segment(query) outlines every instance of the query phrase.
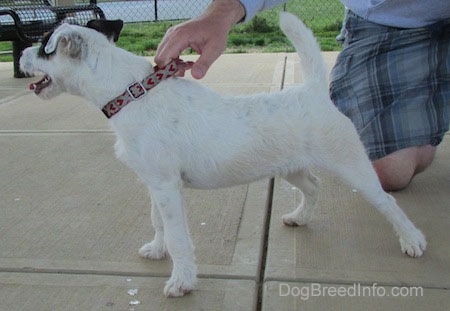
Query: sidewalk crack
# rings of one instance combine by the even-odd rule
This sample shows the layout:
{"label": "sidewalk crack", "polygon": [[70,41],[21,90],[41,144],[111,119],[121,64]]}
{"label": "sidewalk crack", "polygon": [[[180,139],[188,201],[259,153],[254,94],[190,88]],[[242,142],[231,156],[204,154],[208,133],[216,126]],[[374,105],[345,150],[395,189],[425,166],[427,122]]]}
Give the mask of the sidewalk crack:
{"label": "sidewalk crack", "polygon": [[[264,289],[265,273],[267,259],[269,239],[270,224],[271,220],[272,209],[274,189],[275,179],[271,178],[269,183],[268,190],[267,201],[266,216],[264,220],[264,226],[262,248],[260,261],[259,272],[257,280],[257,287],[258,291],[257,295],[256,310],[258,311],[262,310]],[[280,90],[283,90],[285,82],[286,71],[287,61],[287,55],[284,58]]]}

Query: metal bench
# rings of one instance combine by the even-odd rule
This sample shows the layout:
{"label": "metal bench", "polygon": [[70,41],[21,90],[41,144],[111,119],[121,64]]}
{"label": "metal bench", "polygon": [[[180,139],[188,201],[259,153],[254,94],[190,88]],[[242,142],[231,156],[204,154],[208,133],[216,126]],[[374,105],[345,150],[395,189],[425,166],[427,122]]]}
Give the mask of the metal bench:
{"label": "metal bench", "polygon": [[55,6],[48,0],[0,0],[0,41],[12,41],[13,45],[14,71],[14,77],[18,78],[25,77],[24,73],[20,71],[19,64],[21,53],[24,49],[41,40],[44,34],[63,22],[75,23],[81,25],[85,25],[89,20],[106,18],[103,12],[97,5],[97,0],[63,0],[55,0]]}

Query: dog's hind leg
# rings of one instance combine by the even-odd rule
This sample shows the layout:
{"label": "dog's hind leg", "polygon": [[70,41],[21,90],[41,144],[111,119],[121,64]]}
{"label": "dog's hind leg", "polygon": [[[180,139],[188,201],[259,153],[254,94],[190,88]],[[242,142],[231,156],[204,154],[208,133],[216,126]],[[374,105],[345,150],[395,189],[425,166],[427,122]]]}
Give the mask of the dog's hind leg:
{"label": "dog's hind leg", "polygon": [[[393,225],[394,229],[399,237],[402,252],[407,254],[412,257],[421,257],[426,248],[426,241],[424,236],[421,231],[416,228],[403,211],[397,204],[395,198],[387,193],[383,190],[375,172],[362,178],[358,177],[351,183],[354,188],[359,190],[362,194],[380,213],[384,215],[389,222]],[[350,174],[350,179],[353,179],[356,175]],[[369,168],[373,171],[372,167]]]}
{"label": "dog's hind leg", "polygon": [[164,259],[168,255],[164,240],[164,229],[163,224],[158,207],[157,207],[154,199],[152,199],[151,218],[152,224],[155,231],[155,235],[153,241],[142,246],[139,250],[139,255],[145,258],[154,259]]}
{"label": "dog's hind leg", "polygon": [[[154,200],[154,204],[158,209],[164,228],[164,239],[168,252],[172,259],[173,263],[173,268],[171,277],[166,283],[164,290],[165,295],[169,297],[179,297],[193,290],[196,283],[196,269],[193,244],[189,235],[188,228],[181,191],[182,183],[180,178],[173,177],[173,178],[168,177],[163,180],[158,180],[150,185],[152,200]],[[157,214],[155,214],[155,220],[157,220]]]}
{"label": "dog's hind leg", "polygon": [[420,257],[426,248],[426,241],[421,231],[416,228],[397,204],[394,198],[383,190],[382,187],[370,161],[366,155],[362,144],[358,141],[356,133],[351,133],[341,134],[342,141],[336,141],[335,148],[329,150],[330,157],[326,168],[332,171],[342,178],[352,187],[356,189],[393,225],[394,229],[399,237],[402,251],[412,257]]}
{"label": "dog's hind leg", "polygon": [[284,179],[293,185],[297,187],[300,191],[302,196],[301,201],[299,205],[294,211],[283,216],[282,219],[284,224],[290,226],[299,226],[306,225],[310,220],[312,216],[313,209],[315,205],[317,198],[318,193],[319,179],[311,173],[309,169],[305,168],[298,172],[285,176]]}

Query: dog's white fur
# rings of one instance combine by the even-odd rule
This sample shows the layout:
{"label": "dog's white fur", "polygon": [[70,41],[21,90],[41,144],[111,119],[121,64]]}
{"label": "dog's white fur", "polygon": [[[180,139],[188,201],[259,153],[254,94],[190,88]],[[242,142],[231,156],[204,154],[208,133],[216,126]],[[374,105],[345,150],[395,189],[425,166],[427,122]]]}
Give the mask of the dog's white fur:
{"label": "dog's white fur", "polygon": [[[231,97],[224,97],[195,82],[178,78],[171,78],[161,83],[142,99],[131,103],[109,121],[117,136],[116,149],[117,157],[129,165],[146,183],[151,193],[152,221],[155,231],[154,240],[141,248],[138,253],[145,258],[162,259],[169,253],[173,261],[173,270],[163,292],[168,296],[181,296],[193,289],[196,283],[196,266],[194,260],[194,249],[188,230],[181,192],[183,186],[208,189],[236,185],[279,175],[302,191],[303,199],[297,209],[282,217],[285,225],[305,225],[310,218],[317,197],[318,179],[308,170],[313,165],[326,169],[336,174],[357,190],[391,222],[399,237],[402,251],[413,257],[421,256],[426,246],[425,238],[398,206],[392,196],[384,192],[368,158],[351,121],[341,114],[329,100],[325,66],[317,43],[309,29],[293,15],[284,12],[280,17],[281,28],[299,52],[305,83],[278,93]],[[42,71],[52,78],[52,83],[39,94],[42,98],[50,98],[62,92],[80,95],[100,108],[114,97],[122,93],[130,83],[141,80],[152,72],[152,66],[145,58],[136,56],[117,47],[102,34],[94,30],[72,25],[62,25],[55,31],[47,44],[49,50],[57,50],[48,59],[38,56],[36,46],[26,49],[21,60],[21,68],[26,72]]]}

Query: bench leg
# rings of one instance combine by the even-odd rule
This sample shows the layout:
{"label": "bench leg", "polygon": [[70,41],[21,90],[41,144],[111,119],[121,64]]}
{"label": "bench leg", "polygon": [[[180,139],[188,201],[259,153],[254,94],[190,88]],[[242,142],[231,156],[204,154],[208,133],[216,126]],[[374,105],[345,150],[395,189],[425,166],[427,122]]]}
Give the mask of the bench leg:
{"label": "bench leg", "polygon": [[32,45],[31,43],[18,40],[12,42],[13,44],[13,50],[14,70],[14,77],[16,78],[20,78],[29,77],[31,76],[24,73],[20,70],[20,65],[19,61],[23,50],[28,47]]}

